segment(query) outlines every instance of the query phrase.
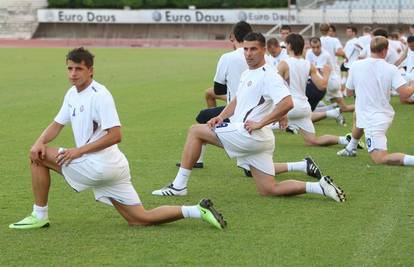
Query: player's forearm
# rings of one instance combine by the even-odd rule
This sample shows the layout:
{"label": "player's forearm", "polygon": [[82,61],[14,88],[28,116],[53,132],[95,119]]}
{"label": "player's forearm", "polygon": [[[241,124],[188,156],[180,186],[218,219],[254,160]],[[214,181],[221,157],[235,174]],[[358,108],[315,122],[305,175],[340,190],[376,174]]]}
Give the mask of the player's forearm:
{"label": "player's forearm", "polygon": [[236,100],[234,98],[223,110],[219,115],[222,119],[226,119],[232,116],[234,113],[235,108],[236,104]]}
{"label": "player's forearm", "polygon": [[91,143],[89,143],[83,146],[79,147],[79,149],[82,155],[94,152],[100,151],[113,145],[121,142],[122,136],[121,132],[120,127],[113,127],[108,130],[107,134],[95,141]]}
{"label": "player's forearm", "polygon": [[48,126],[42,133],[36,141],[36,143],[43,144],[47,144],[55,139],[58,135],[63,127],[64,126],[55,122],[50,123]]}
{"label": "player's forearm", "polygon": [[277,105],[271,113],[266,116],[259,122],[261,126],[262,127],[263,127],[272,123],[277,122],[284,118],[287,114],[294,106],[291,96],[287,96]]}

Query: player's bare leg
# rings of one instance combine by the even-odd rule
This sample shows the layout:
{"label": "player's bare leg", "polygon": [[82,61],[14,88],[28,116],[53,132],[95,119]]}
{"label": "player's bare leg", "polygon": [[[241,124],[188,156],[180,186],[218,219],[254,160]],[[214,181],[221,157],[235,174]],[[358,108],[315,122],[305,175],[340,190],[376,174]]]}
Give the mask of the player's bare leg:
{"label": "player's bare leg", "polygon": [[209,127],[207,124],[196,124],[191,126],[188,132],[186,141],[182,155],[181,161],[181,165],[176,176],[171,184],[164,187],[158,190],[152,192],[153,195],[164,196],[183,196],[187,195],[187,185],[192,169],[194,165],[197,161],[200,156],[201,150],[203,144],[211,144],[222,148],[221,144],[216,135]]}
{"label": "player's bare leg", "polygon": [[342,202],[345,201],[345,195],[339,187],[335,185],[330,177],[326,176],[322,177],[319,182],[305,182],[294,180],[288,180],[280,182],[277,182],[273,176],[264,173],[254,167],[250,166],[251,171],[256,184],[256,187],[260,195],[265,196],[289,196],[302,194],[306,193],[310,193],[322,195],[329,197],[333,199],[338,202]]}
{"label": "player's bare leg", "polygon": [[50,171],[51,169],[61,174],[61,167],[56,162],[56,157],[58,153],[58,148],[47,148],[45,158],[39,162],[35,162],[31,161],[30,164],[32,180],[32,189],[34,197],[34,201],[36,205],[41,206],[46,206],[48,202],[48,196],[50,185],[51,176],[50,175]]}
{"label": "player's bare leg", "polygon": [[181,161],[181,167],[191,170],[193,165],[197,162],[201,152],[201,146],[206,143],[214,145],[220,147],[222,147],[215,133],[205,124],[196,124],[191,126],[187,135],[186,143],[185,143]]}
{"label": "player's bare leg", "polygon": [[327,146],[339,144],[347,144],[348,142],[344,136],[325,135],[321,136],[317,136],[313,133],[308,132],[303,130],[304,129],[299,129],[299,132],[302,136],[303,137],[306,144],[312,146]]}
{"label": "player's bare leg", "polygon": [[354,104],[346,104],[343,98],[335,98],[330,101],[332,102],[336,102],[340,108],[340,111],[343,112],[352,112],[356,109],[355,108]]}

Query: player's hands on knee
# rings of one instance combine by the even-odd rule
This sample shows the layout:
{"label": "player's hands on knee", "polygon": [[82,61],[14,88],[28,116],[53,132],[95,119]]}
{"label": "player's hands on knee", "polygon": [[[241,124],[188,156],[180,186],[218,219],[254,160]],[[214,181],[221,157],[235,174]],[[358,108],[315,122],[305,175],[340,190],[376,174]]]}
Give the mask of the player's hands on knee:
{"label": "player's hands on knee", "polygon": [[36,143],[31,147],[30,151],[29,156],[32,162],[34,162],[38,164],[46,157],[46,145],[41,143]]}
{"label": "player's hands on knee", "polygon": [[215,125],[223,123],[223,119],[219,116],[215,117],[211,119],[207,122],[207,124],[210,128],[214,128],[215,126]]}
{"label": "player's hands on knee", "polygon": [[56,163],[61,166],[64,165],[69,165],[71,161],[78,158],[82,156],[82,154],[78,148],[72,148],[68,149],[60,149],[56,157]]}
{"label": "player's hands on knee", "polygon": [[244,123],[244,127],[248,132],[250,135],[254,130],[261,129],[263,127],[260,123],[248,120]]}

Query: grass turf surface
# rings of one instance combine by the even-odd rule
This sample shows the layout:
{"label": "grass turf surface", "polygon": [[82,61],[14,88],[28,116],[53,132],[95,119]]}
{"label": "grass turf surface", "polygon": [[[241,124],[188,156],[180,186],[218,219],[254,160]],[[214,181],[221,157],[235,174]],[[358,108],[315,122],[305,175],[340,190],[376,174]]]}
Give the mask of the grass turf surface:
{"label": "grass turf surface", "polygon": [[[64,57],[68,49],[1,49],[0,117],[3,129],[0,133],[1,212],[0,221],[0,266],[47,265],[81,266],[94,265],[108,265],[131,266],[192,265],[327,266],[380,266],[391,265],[412,266],[414,246],[414,168],[379,166],[373,165],[366,151],[359,151],[357,158],[338,158],[335,153],[343,147],[305,147],[301,138],[297,135],[277,134],[276,161],[281,162],[301,160],[305,155],[312,155],[324,173],[331,175],[347,194],[348,202],[342,204],[314,195],[291,197],[267,198],[259,196],[251,179],[243,176],[241,170],[218,148],[208,147],[205,159],[206,169],[194,170],[189,185],[189,195],[185,197],[169,198],[151,196],[151,191],[167,184],[176,174],[175,162],[179,161],[187,130],[198,111],[204,107],[203,92],[211,84],[220,50],[185,49],[96,49],[95,79],[109,88],[114,97],[123,127],[123,140],[120,147],[129,160],[134,184],[146,208],[167,205],[195,204],[203,197],[211,198],[230,224],[225,231],[219,231],[198,220],[186,220],[155,227],[129,227],[113,208],[95,202],[91,190],[76,195],[59,175],[53,174],[49,202],[49,214],[52,224],[48,229],[29,231],[9,230],[8,225],[31,213],[32,197],[27,155],[30,147],[41,132],[54,117],[58,110],[68,87]],[[401,105],[393,98],[396,116],[388,135],[389,151],[401,151],[414,154],[413,137],[413,106]],[[345,134],[350,128],[337,127],[333,119],[316,123],[317,133]],[[68,147],[73,146],[73,139],[69,126],[53,144]],[[291,178],[310,181],[309,177],[301,173],[289,173],[276,177],[281,180]],[[351,122],[351,114],[346,114],[347,121]]]}

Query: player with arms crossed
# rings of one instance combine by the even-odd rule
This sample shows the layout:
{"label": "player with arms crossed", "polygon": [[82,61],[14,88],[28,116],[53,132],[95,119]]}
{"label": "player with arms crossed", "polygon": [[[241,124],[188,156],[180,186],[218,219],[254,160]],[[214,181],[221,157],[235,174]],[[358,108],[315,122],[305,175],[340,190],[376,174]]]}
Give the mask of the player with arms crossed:
{"label": "player with arms crossed", "polygon": [[[274,179],[275,173],[275,167],[273,163],[273,154],[275,146],[275,138],[273,132],[267,125],[282,120],[293,106],[293,102],[288,89],[283,80],[275,71],[273,67],[265,63],[266,44],[264,36],[259,33],[249,33],[244,39],[244,53],[249,69],[242,74],[237,94],[219,115],[211,120],[206,124],[196,124],[191,127],[188,134],[181,161],[182,165],[174,180],[170,185],[152,192],[153,195],[166,196],[183,196],[187,194],[187,185],[193,165],[199,156],[202,144],[207,143],[223,148],[231,158],[237,158],[237,166],[251,171],[259,194],[266,196],[285,196],[312,193],[328,196],[336,201],[341,202],[345,200],[345,196],[342,190],[336,186],[328,176],[324,176],[317,182],[305,182],[293,180],[278,182]],[[225,118],[231,118],[229,123],[224,123]]]}
{"label": "player with arms crossed", "polygon": [[[66,93],[62,107],[52,123],[43,132],[30,150],[32,181],[32,186],[34,197],[33,211],[31,215],[16,223],[9,225],[10,228],[21,229],[29,229],[47,227],[50,223],[48,216],[48,195],[51,181],[50,170],[60,173],[74,190],[78,192],[88,189],[93,189],[96,200],[113,206],[130,225],[152,225],[170,222],[186,217],[203,219],[221,230],[226,224],[221,215],[213,208],[210,200],[204,199],[196,206],[164,206],[149,210],[145,210],[132,184],[128,162],[126,158],[117,145],[121,140],[121,126],[112,96],[104,86],[93,80],[93,55],[83,48],[78,48],[69,52],[66,58],[69,80],[73,85]],[[46,145],[56,138],[66,124],[71,124],[76,144],[75,148],[67,149],[50,147]]]}
{"label": "player with arms crossed", "polygon": [[394,115],[394,111],[390,103],[391,91],[393,89],[399,93],[401,98],[406,98],[413,94],[414,88],[408,86],[395,65],[386,62],[385,59],[387,55],[389,42],[384,36],[378,36],[372,38],[370,51],[371,57],[356,62],[351,66],[346,86],[350,95],[354,92],[356,98],[355,102],[356,124],[353,129],[352,134],[352,139],[345,149],[341,150],[337,154],[341,156],[355,156],[357,143],[365,131],[367,149],[373,161],[378,164],[399,165],[414,165],[414,156],[401,153],[388,153],[386,133],[392,122]]}

